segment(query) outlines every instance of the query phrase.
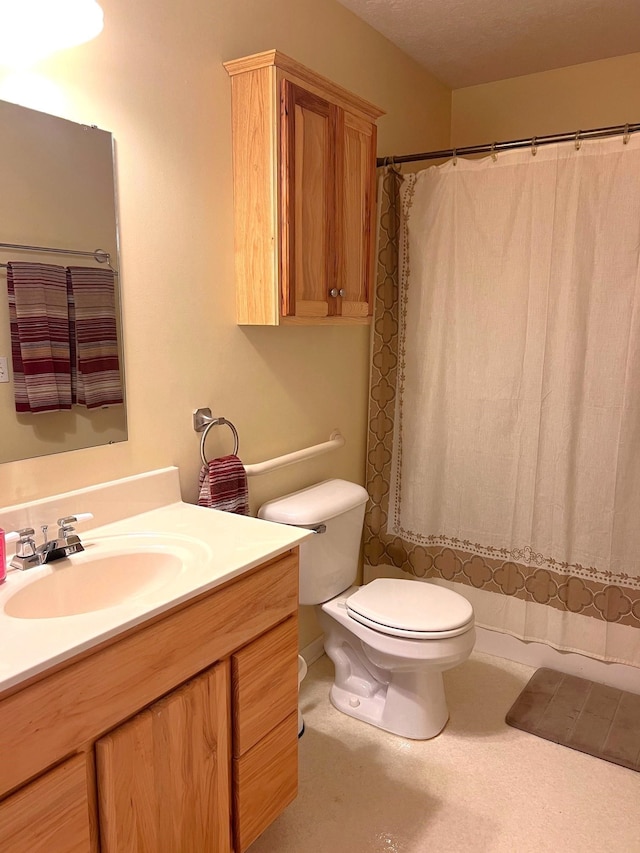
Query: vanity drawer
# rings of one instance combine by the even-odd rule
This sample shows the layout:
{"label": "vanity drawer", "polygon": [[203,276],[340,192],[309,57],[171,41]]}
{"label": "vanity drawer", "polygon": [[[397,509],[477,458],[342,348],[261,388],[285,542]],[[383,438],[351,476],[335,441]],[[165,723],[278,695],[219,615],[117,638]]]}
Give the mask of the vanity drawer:
{"label": "vanity drawer", "polygon": [[236,853],[243,853],[249,846],[297,796],[298,780],[298,725],[297,710],[290,715],[255,746],[242,756],[233,760],[233,824],[234,846]]}
{"label": "vanity drawer", "polygon": [[87,766],[85,755],[78,755],[35,780],[4,800],[0,804],[0,850],[15,853],[86,853],[93,848],[91,840]]}
{"label": "vanity drawer", "polygon": [[232,681],[234,712],[233,733],[233,756],[239,757],[248,751],[297,708],[298,697],[297,672],[298,637],[296,617],[291,617],[256,640],[232,655]]}

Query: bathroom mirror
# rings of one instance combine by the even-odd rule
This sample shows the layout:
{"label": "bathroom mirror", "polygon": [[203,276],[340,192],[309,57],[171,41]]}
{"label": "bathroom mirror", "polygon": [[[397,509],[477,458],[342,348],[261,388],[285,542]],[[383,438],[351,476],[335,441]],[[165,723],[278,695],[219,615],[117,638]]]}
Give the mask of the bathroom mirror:
{"label": "bathroom mirror", "polygon": [[54,264],[62,268],[76,266],[107,269],[93,258],[94,250],[109,253],[111,266],[115,269],[113,306],[115,310],[119,375],[124,401],[124,385],[117,221],[112,134],[103,130],[82,125],[0,100],[0,243],[47,249],[60,248],[70,251],[63,254],[0,246],[0,463],[123,441],[127,438],[125,403],[93,408],[75,404],[70,410],[16,414],[6,263],[18,262]]}

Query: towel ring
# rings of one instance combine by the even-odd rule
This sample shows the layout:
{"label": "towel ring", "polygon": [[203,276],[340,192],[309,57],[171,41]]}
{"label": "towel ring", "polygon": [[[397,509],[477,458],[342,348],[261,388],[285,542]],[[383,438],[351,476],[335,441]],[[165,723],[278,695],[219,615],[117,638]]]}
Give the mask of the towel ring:
{"label": "towel ring", "polygon": [[200,455],[203,465],[207,466],[209,463],[205,455],[204,448],[206,438],[209,431],[213,426],[222,425],[227,425],[233,434],[234,438],[234,444],[233,455],[237,455],[239,447],[239,439],[237,430],[233,423],[223,417],[221,417],[210,420],[203,429],[200,444]]}

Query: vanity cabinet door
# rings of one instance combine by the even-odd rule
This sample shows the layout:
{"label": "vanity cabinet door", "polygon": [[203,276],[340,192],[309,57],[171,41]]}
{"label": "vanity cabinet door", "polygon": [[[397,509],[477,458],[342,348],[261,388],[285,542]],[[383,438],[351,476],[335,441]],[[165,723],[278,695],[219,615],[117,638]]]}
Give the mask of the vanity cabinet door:
{"label": "vanity cabinet door", "polygon": [[91,841],[89,797],[88,793],[86,757],[79,754],[48,772],[0,802],[0,850],[9,853],[86,853],[94,848]]}
{"label": "vanity cabinet door", "polygon": [[96,742],[99,816],[102,853],[176,853],[183,851],[227,853],[231,850],[230,833],[230,702],[229,661],[219,664],[170,694]]}

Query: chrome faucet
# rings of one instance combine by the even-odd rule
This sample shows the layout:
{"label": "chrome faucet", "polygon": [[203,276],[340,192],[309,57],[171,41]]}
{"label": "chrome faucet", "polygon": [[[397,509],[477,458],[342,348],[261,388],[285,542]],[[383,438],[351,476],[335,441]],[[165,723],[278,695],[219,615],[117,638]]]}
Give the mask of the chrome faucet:
{"label": "chrome faucet", "polygon": [[69,557],[73,554],[83,551],[84,547],[72,524],[94,517],[90,512],[74,516],[69,516],[57,520],[58,527],[57,538],[52,540],[47,539],[48,524],[41,527],[44,539],[42,545],[36,546],[33,528],[24,528],[17,531],[19,538],[16,548],[16,552],[10,563],[11,567],[23,570],[28,569]]}

